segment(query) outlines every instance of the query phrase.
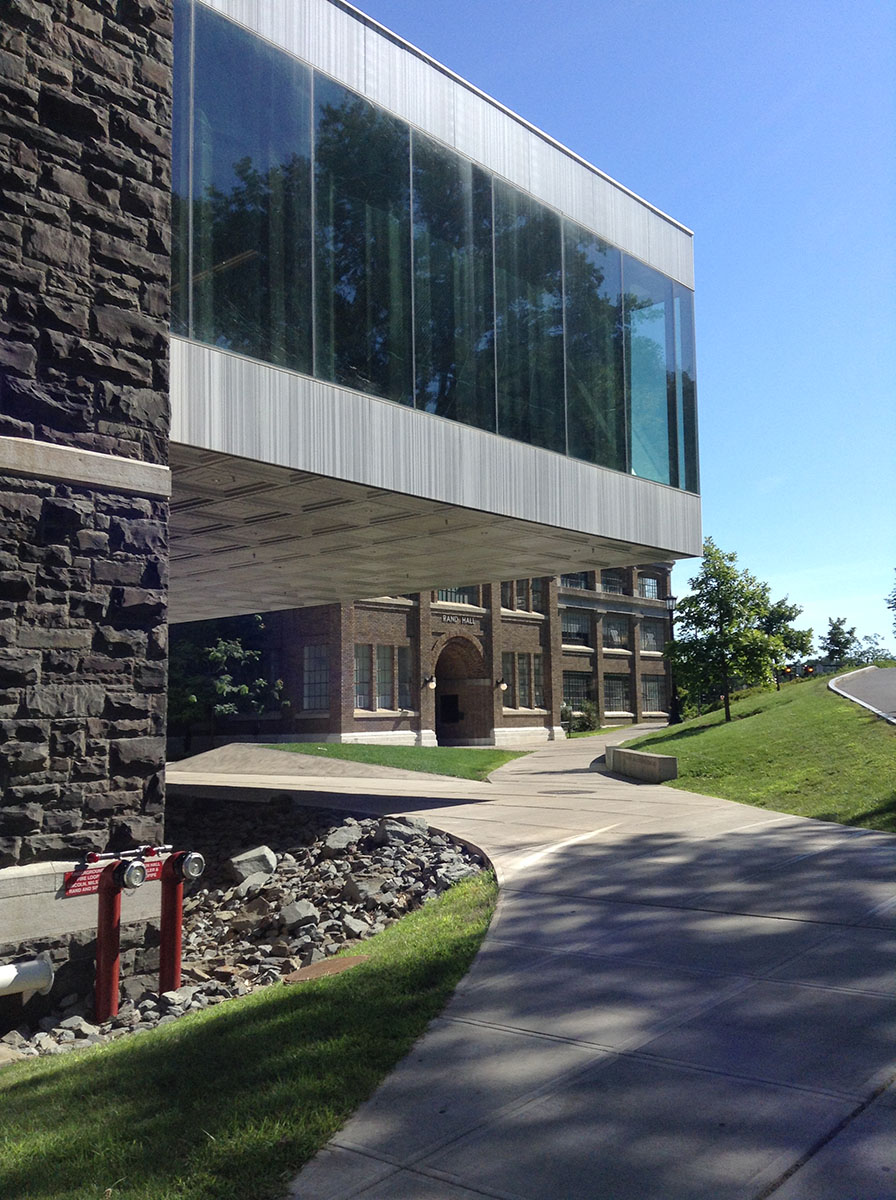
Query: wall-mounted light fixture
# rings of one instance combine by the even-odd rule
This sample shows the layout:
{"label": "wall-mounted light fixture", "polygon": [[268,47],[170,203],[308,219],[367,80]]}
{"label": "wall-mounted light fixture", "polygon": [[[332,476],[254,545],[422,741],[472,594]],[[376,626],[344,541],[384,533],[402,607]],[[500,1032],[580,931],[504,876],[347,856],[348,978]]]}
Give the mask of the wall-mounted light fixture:
{"label": "wall-mounted light fixture", "polygon": [[503,678],[499,678],[496,682],[496,688],[502,692],[506,692],[508,689],[508,684]]}
{"label": "wall-mounted light fixture", "polygon": [[437,685],[435,677],[431,675],[423,679],[423,687],[427,688],[431,690],[435,690]]}

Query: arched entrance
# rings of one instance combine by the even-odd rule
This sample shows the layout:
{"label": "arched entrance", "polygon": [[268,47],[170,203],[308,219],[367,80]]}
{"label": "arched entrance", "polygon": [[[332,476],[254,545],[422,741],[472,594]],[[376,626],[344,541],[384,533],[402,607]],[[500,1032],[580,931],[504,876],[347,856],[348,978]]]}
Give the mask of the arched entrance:
{"label": "arched entrance", "polygon": [[493,735],[493,699],[483,654],[471,640],[458,637],[447,641],[438,656],[435,667],[436,689],[436,735],[439,745],[491,744]]}

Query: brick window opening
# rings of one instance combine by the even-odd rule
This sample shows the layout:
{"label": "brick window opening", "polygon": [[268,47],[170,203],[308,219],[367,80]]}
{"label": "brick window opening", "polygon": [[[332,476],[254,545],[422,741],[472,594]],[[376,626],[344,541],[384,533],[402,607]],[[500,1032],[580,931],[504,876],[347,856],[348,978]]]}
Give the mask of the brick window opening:
{"label": "brick window opening", "polygon": [[329,651],[327,645],[306,645],[303,650],[303,710],[323,710],[329,708]]}
{"label": "brick window opening", "polygon": [[605,711],[610,712],[619,712],[626,713],[630,712],[630,682],[627,676],[605,676],[604,683],[604,689]]}
{"label": "brick window opening", "polygon": [[593,678],[591,674],[586,672],[573,672],[563,671],[563,703],[575,710],[580,710],[584,702],[593,701],[594,692],[593,687]]}
{"label": "brick window opening", "polygon": [[628,649],[630,644],[630,623],[628,617],[605,615],[602,622],[603,634],[603,646],[607,649]]}

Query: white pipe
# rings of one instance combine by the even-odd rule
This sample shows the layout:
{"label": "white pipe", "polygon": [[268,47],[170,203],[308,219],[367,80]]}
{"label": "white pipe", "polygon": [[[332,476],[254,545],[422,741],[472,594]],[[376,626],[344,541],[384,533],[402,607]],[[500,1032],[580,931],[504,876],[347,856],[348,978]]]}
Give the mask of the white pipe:
{"label": "white pipe", "polygon": [[51,962],[44,959],[35,959],[12,964],[0,965],[0,995],[5,995],[36,991],[43,995],[48,994],[52,989],[54,974]]}

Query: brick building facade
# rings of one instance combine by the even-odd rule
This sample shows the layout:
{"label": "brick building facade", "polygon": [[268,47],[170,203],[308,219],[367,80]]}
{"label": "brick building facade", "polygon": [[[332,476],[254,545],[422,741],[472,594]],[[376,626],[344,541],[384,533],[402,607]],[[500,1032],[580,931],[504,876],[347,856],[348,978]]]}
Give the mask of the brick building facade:
{"label": "brick building facade", "polygon": [[411,744],[511,745],[561,735],[561,708],[579,711],[586,700],[594,703],[601,724],[666,717],[670,688],[663,653],[669,628],[666,600],[670,593],[669,564],[654,565],[504,582],[266,614],[265,620],[268,676],[282,678],[288,707],[259,721],[233,718],[220,731],[227,737],[256,736],[268,739]]}

